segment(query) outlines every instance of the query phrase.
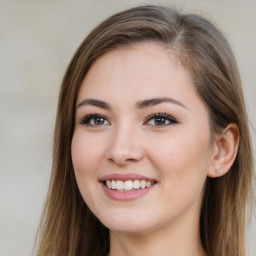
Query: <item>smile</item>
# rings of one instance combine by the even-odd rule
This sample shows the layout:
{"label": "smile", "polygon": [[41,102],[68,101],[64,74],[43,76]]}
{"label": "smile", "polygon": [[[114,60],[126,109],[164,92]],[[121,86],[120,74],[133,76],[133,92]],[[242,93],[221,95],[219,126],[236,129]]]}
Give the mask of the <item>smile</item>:
{"label": "smile", "polygon": [[144,176],[133,173],[112,173],[105,176],[99,179],[99,181],[106,196],[113,200],[122,201],[128,201],[137,199],[145,195],[151,191],[155,186],[158,182],[157,180]]}
{"label": "smile", "polygon": [[128,191],[132,191],[140,189],[144,189],[152,186],[152,185],[156,183],[154,181],[138,180],[128,180],[124,181],[120,180],[107,180],[106,182],[105,180],[105,185],[110,189],[119,191],[123,192]]}

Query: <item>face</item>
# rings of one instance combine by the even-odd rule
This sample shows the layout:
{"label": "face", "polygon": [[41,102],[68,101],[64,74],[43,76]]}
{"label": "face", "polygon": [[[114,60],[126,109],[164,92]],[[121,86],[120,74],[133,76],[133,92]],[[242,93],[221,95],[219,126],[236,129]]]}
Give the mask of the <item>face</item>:
{"label": "face", "polygon": [[166,227],[170,227],[182,223],[191,226],[199,217],[204,184],[212,162],[208,113],[204,105],[195,91],[193,84],[187,71],[171,58],[171,52],[159,45],[150,42],[110,51],[98,59],[93,65],[85,77],[78,95],[74,131],[72,143],[72,159],[78,187],[85,202],[100,221],[111,230],[121,232],[140,233],[151,232]]}

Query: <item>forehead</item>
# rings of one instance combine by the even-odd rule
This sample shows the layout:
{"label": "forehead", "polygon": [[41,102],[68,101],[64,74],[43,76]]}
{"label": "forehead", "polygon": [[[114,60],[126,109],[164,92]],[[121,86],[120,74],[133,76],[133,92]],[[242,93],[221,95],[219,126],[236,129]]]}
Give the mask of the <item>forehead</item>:
{"label": "forehead", "polygon": [[180,64],[174,56],[173,52],[159,43],[149,42],[143,42],[112,50],[98,58],[89,70],[82,83],[79,95],[86,93],[100,93],[103,95],[113,90],[128,94],[134,95],[134,92],[146,94],[164,94],[169,93],[170,89],[174,87],[190,87],[185,90],[195,90],[189,74]]}

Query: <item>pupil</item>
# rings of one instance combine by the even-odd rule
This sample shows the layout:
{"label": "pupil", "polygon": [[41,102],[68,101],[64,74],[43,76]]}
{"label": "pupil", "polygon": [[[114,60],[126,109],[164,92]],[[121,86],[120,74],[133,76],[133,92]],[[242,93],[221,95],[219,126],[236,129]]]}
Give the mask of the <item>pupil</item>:
{"label": "pupil", "polygon": [[100,124],[104,123],[104,122],[103,118],[99,117],[95,119],[95,124],[101,125]]}
{"label": "pupil", "polygon": [[165,124],[165,118],[159,117],[158,116],[155,120],[155,124]]}

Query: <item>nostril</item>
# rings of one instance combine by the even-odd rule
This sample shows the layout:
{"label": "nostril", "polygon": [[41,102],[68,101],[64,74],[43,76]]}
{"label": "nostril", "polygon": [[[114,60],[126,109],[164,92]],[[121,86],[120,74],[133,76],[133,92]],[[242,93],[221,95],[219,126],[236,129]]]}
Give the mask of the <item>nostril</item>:
{"label": "nostril", "polygon": [[132,163],[140,161],[143,157],[143,153],[141,152],[120,152],[116,153],[112,152],[108,152],[107,155],[108,160],[120,166],[124,166],[130,163]]}
{"label": "nostril", "polygon": [[126,124],[125,128],[119,128],[123,131],[116,131],[115,135],[106,151],[107,158],[112,162],[116,163],[116,164],[121,166],[130,163],[138,161],[143,157],[143,150],[141,146],[139,141],[135,139],[135,135],[130,133],[132,132],[128,130],[127,131],[127,126]]}

